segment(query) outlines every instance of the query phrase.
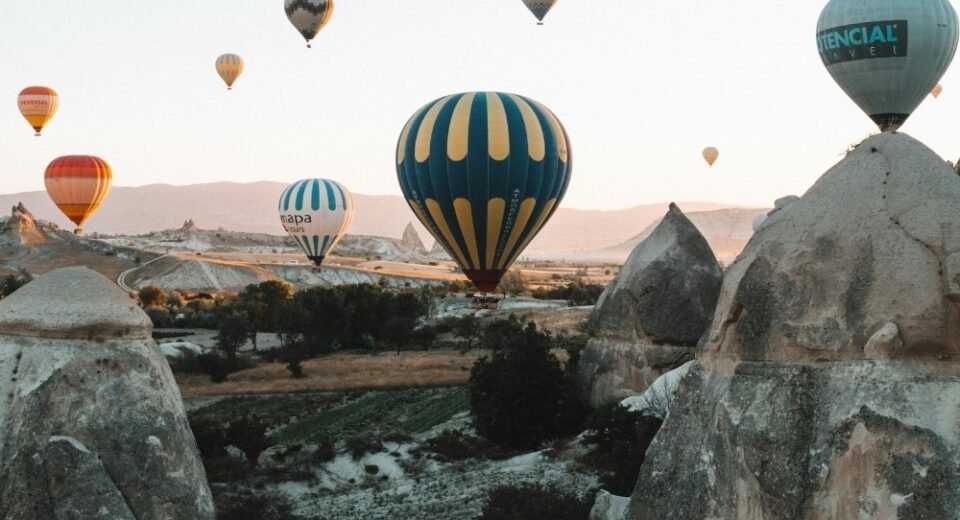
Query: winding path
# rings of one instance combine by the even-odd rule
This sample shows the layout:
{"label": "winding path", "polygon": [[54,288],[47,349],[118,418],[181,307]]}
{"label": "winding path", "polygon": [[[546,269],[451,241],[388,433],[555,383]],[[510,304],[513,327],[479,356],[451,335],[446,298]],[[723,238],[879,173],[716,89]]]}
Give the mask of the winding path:
{"label": "winding path", "polygon": [[164,258],[172,257],[172,255],[163,255],[143,263],[130,269],[123,271],[118,277],[116,282],[119,287],[131,293],[137,292],[136,290],[128,286],[125,281],[128,275],[137,270]]}

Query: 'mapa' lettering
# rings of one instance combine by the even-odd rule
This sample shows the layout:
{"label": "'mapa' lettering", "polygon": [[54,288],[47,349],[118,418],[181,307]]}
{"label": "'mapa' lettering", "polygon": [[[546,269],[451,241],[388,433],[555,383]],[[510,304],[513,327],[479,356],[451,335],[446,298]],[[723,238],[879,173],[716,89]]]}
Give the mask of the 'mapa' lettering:
{"label": "'mapa' lettering", "polygon": [[285,215],[281,213],[280,219],[283,224],[299,225],[304,224],[308,224],[312,223],[312,216],[308,214],[307,215],[291,214]]}

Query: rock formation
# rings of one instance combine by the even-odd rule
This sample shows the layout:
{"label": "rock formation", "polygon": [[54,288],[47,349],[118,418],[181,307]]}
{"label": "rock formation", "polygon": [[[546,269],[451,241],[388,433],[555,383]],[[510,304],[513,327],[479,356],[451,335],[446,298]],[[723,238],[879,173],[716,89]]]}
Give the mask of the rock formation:
{"label": "rock formation", "polygon": [[722,281],[723,273],[706,240],[675,204],[671,204],[668,212],[654,232],[636,247],[614,280],[605,290],[591,314],[589,326],[594,338],[590,340],[578,364],[579,377],[590,389],[592,405],[597,406],[641,392],[660,375],[692,359],[696,344],[710,323]]}
{"label": "rock formation", "polygon": [[41,243],[45,240],[40,226],[33,215],[27,209],[21,202],[11,208],[11,217],[5,223],[2,231],[11,235],[14,241],[20,245],[27,246],[32,246]]}
{"label": "rock formation", "polygon": [[401,240],[401,244],[404,249],[409,252],[421,254],[426,254],[427,251],[416,230],[411,223],[408,223],[403,232]]}
{"label": "rock formation", "polygon": [[0,302],[0,369],[3,375],[0,397],[0,517],[9,520],[67,519],[184,519],[214,519],[213,507],[203,468],[172,373],[151,336],[151,322],[130,297],[101,275],[82,267],[60,269],[42,276]]}
{"label": "rock formation", "polygon": [[185,220],[183,224],[180,229],[181,232],[194,232],[198,231],[198,229],[191,217],[190,219]]}
{"label": "rock formation", "polygon": [[903,134],[887,133],[868,139],[820,179],[802,198],[773,213],[726,275],[714,319],[694,366],[680,384],[671,414],[648,451],[630,505],[630,519],[735,518],[739,519],[960,518],[960,428],[956,418],[960,405],[960,177],[927,147]]}

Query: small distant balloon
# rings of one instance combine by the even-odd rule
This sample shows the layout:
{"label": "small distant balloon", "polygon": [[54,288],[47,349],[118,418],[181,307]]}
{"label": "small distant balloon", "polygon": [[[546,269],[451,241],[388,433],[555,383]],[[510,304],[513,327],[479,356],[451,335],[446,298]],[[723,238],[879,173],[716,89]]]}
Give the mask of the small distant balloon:
{"label": "small distant balloon", "polygon": [[21,113],[35,131],[35,136],[40,136],[42,130],[55,114],[58,108],[59,102],[58,93],[51,88],[43,86],[31,86],[22,90],[18,96],[18,107]]}
{"label": "small distant balloon", "polygon": [[523,0],[524,5],[534,14],[538,21],[538,25],[543,25],[543,20],[557,2],[557,0]]}
{"label": "small distant balloon", "polygon": [[284,9],[288,18],[295,28],[306,40],[308,49],[312,46],[311,42],[331,19],[334,9],[334,0],[285,0]]}
{"label": "small distant balloon", "polygon": [[224,54],[217,58],[215,65],[218,74],[228,86],[228,90],[232,90],[233,84],[242,73],[244,69],[244,63],[242,58],[235,54]]}
{"label": "small distant balloon", "polygon": [[719,152],[717,148],[713,147],[707,147],[702,151],[702,155],[705,160],[711,168],[719,157]]}
{"label": "small distant balloon", "polygon": [[278,206],[279,214],[283,227],[305,253],[307,257],[319,268],[326,257],[344,236],[352,221],[354,212],[354,205],[350,192],[339,183],[328,179],[309,178],[298,181],[287,187],[281,195]]}
{"label": "small distant balloon", "polygon": [[931,94],[934,98],[938,98],[943,91],[943,87],[940,83],[936,85],[931,92]]}
{"label": "small distant balloon", "polygon": [[52,161],[46,169],[44,178],[47,193],[60,210],[76,225],[75,234],[80,234],[84,223],[102,204],[109,192],[112,181],[112,170],[104,160],[94,156],[79,155],[60,157]]}
{"label": "small distant balloon", "polygon": [[853,101],[884,131],[896,131],[936,86],[953,59],[958,43],[958,16],[948,0],[830,0],[821,13],[817,26],[817,43],[820,57],[828,72]]}

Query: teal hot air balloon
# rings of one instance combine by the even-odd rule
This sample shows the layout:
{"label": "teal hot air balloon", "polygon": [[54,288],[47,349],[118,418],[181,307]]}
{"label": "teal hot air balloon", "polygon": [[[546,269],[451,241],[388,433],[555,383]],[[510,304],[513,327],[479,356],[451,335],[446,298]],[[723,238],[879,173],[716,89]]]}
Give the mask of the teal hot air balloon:
{"label": "teal hot air balloon", "polygon": [[947,0],[831,0],[823,10],[817,26],[817,42],[820,56],[829,73],[858,106],[884,131],[898,129],[936,85],[952,61],[958,43],[958,21],[956,12]]}
{"label": "teal hot air balloon", "polygon": [[493,92],[474,92],[447,96],[426,105],[411,118],[402,131],[397,148],[397,169],[400,186],[410,206],[418,218],[482,292],[494,291],[505,272],[557,209],[569,184],[572,158],[568,138],[560,121],[542,104],[518,95]]}

